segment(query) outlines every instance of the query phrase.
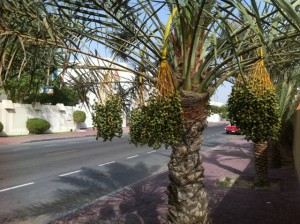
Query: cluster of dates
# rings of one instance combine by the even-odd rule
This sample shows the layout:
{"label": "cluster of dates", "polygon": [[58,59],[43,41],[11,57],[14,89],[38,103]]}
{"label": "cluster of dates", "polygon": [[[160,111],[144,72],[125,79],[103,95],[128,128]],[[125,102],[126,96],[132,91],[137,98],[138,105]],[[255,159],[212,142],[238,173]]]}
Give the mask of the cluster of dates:
{"label": "cluster of dates", "polygon": [[[263,84],[256,82],[256,79],[249,79],[245,82],[236,84],[233,88],[230,96],[228,100],[228,116],[231,122],[236,124],[244,135],[245,135],[247,140],[251,140],[255,143],[262,141],[275,140],[278,138],[278,134],[280,130],[279,108],[278,103],[275,92],[272,88],[266,88],[266,86],[259,86]],[[264,89],[264,91],[260,90]]]}
{"label": "cluster of dates", "polygon": [[116,95],[112,95],[106,100],[105,104],[98,103],[93,106],[94,113],[92,114],[93,124],[94,126],[97,130],[97,134],[96,139],[102,138],[104,141],[109,140],[111,141],[113,137],[121,137],[123,132],[122,124],[123,120],[122,115],[122,110],[121,99],[120,97]]}
{"label": "cluster of dates", "polygon": [[163,144],[166,148],[175,144],[176,144],[181,140],[183,132],[183,111],[181,105],[181,99],[179,94],[174,92],[169,96],[162,96],[159,94],[154,94],[146,101],[144,105],[139,108],[133,109],[131,112],[129,127],[130,127],[130,137],[129,141],[137,146],[140,145],[147,145],[156,149],[160,148]]}

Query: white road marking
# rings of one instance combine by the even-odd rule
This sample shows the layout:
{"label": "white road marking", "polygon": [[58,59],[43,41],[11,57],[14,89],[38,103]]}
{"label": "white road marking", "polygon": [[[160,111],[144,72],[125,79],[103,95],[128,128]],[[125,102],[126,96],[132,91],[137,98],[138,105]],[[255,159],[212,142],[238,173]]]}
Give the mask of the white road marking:
{"label": "white road marking", "polygon": [[44,145],[44,147],[56,146],[58,144],[46,144],[48,145]]}
{"label": "white road marking", "polygon": [[75,171],[63,174],[59,175],[61,177],[69,175],[80,172],[83,170],[78,170],[76,171]]}
{"label": "white road marking", "polygon": [[78,142],[67,142],[67,145],[76,144],[80,142]]}
{"label": "white road marking", "polygon": [[110,162],[104,163],[97,166],[102,166],[114,163],[117,161],[112,161]]}
{"label": "white road marking", "polygon": [[147,154],[153,153],[157,151],[155,150],[147,152]]}
{"label": "white road marking", "polygon": [[29,149],[31,147],[22,147],[24,148],[20,148],[14,149],[14,151],[26,149]]}
{"label": "white road marking", "polygon": [[16,186],[4,189],[0,190],[0,192],[2,192],[14,189],[27,186],[30,185],[35,184],[35,182],[32,182],[28,183]]}
{"label": "white road marking", "polygon": [[69,150],[71,151],[66,151],[54,153],[47,154],[47,156],[50,156],[63,154],[73,152],[80,151],[78,150]]}
{"label": "white road marking", "polygon": [[139,156],[140,155],[135,155],[133,156],[128,157],[125,159],[129,159],[134,158]]}

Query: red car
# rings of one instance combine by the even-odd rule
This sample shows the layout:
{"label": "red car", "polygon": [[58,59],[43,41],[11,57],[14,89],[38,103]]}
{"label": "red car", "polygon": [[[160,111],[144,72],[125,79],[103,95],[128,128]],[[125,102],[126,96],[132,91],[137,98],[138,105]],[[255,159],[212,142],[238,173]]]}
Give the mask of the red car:
{"label": "red car", "polygon": [[240,134],[240,132],[237,126],[233,125],[229,125],[225,127],[225,130],[227,134],[233,133],[236,134]]}

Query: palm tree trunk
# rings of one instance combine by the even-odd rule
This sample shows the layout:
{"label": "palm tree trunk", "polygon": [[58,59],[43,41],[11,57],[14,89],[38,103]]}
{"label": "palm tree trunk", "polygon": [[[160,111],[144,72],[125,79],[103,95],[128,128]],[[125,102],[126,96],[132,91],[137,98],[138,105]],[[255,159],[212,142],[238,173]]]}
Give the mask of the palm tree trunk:
{"label": "palm tree trunk", "polygon": [[269,141],[268,144],[270,155],[270,167],[273,168],[281,168],[281,155],[280,150],[281,146],[280,143],[271,141]]}
{"label": "palm tree trunk", "polygon": [[168,165],[169,169],[169,175],[170,183],[168,187],[168,192],[169,202],[168,200],[169,210],[168,219],[170,223],[183,224],[206,224],[210,223],[208,212],[208,203],[207,194],[204,185],[204,170],[199,152],[203,140],[201,136],[202,132],[206,126],[206,122],[207,112],[206,108],[207,98],[207,94],[201,94],[183,92],[182,104],[184,112],[185,124],[185,135],[181,143],[172,147],[171,159]]}
{"label": "palm tree trunk", "polygon": [[255,143],[254,146],[254,152],[255,168],[256,176],[255,185],[258,187],[262,187],[269,186],[268,171],[268,146],[267,141],[265,141],[263,142]]}

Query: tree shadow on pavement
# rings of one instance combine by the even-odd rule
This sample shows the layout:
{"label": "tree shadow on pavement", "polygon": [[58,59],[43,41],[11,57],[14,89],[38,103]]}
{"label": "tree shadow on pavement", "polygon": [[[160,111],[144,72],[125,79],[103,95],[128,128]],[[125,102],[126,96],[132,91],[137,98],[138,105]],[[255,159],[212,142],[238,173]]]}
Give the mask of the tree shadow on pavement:
{"label": "tree shadow on pavement", "polygon": [[[168,179],[166,175],[160,178],[162,181],[151,183],[151,176],[160,167],[154,166],[148,168],[142,162],[134,166],[130,166],[119,163],[110,164],[103,169],[82,168],[80,173],[70,176],[61,177],[56,181],[67,184],[66,188],[57,190],[54,199],[50,201],[36,204],[32,204],[25,207],[22,207],[0,217],[0,223],[9,223],[14,222],[21,223],[25,220],[34,220],[29,223],[35,223],[34,219],[45,215],[52,220],[57,220],[50,222],[55,224],[66,223],[126,223],[138,223],[153,224],[160,223],[163,218],[159,217],[158,207],[166,203],[166,197],[164,193]],[[150,180],[140,181],[149,177]],[[80,221],[73,221],[79,217]],[[107,195],[110,196],[102,198]]]}
{"label": "tree shadow on pavement", "polygon": [[[208,151],[202,155],[203,160],[206,164],[205,167],[212,166],[221,172],[227,173],[225,172],[231,173],[234,175],[241,175],[247,173],[254,174],[254,166],[248,166],[253,156],[253,151],[251,143],[246,143],[242,144],[228,144],[224,145],[220,148],[212,151]],[[244,169],[247,168],[247,170]],[[211,176],[211,174],[208,175]]]}
{"label": "tree shadow on pavement", "polygon": [[206,188],[208,192],[210,213],[211,213],[212,223],[217,224],[248,224],[252,223],[261,224],[270,223],[274,224],[291,223],[298,223],[300,219],[300,186],[297,179],[297,175],[294,168],[276,169],[269,169],[269,177],[271,182],[279,184],[274,189],[270,188],[262,189],[255,189],[252,185],[246,186],[235,183],[233,185],[223,186],[217,184],[218,180],[228,177],[234,177],[237,182],[245,181],[249,183],[254,181],[254,177],[255,173],[254,169],[253,152],[250,143],[238,144],[242,142],[233,143],[222,146],[219,150],[212,151],[204,154],[203,159],[206,172]]}
{"label": "tree shadow on pavement", "polygon": [[[106,200],[100,201],[88,207],[78,213],[73,214],[73,215],[52,223],[54,224],[69,223],[75,220],[83,220],[88,218],[88,221],[83,223],[95,224],[93,223],[110,224],[120,223],[125,224],[159,224],[166,223],[167,203],[167,197],[164,191],[165,191],[168,179],[166,174],[160,174],[155,177],[151,178],[145,182],[138,183],[126,190],[118,193]],[[161,181],[153,181],[153,178],[158,179]],[[89,213],[89,217],[85,216]]]}

